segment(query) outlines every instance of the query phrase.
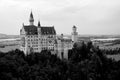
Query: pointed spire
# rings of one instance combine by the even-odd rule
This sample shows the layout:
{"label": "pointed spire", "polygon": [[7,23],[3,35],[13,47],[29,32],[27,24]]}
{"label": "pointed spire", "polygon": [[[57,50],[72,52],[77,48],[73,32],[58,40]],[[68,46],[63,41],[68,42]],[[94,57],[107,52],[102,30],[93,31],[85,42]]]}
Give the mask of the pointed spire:
{"label": "pointed spire", "polygon": [[33,19],[33,15],[31,10],[30,17],[31,18]]}
{"label": "pointed spire", "polygon": [[24,26],[24,22],[22,25]]}
{"label": "pointed spire", "polygon": [[40,20],[38,22],[38,27],[41,27]]}
{"label": "pointed spire", "polygon": [[29,20],[30,24],[30,25],[34,25],[34,19],[32,11],[31,11]]}

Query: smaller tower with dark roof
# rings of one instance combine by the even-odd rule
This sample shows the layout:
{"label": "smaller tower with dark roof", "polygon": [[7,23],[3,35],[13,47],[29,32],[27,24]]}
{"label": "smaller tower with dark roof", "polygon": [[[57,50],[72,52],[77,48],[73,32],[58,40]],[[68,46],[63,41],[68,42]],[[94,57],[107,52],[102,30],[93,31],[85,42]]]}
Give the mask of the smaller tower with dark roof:
{"label": "smaller tower with dark roof", "polygon": [[31,10],[29,21],[30,23],[30,25],[34,25],[34,18]]}
{"label": "smaller tower with dark roof", "polygon": [[37,27],[38,31],[38,35],[42,34],[41,33],[41,25],[39,20],[38,23],[38,29]]}
{"label": "smaller tower with dark roof", "polygon": [[40,21],[38,21],[38,27],[41,27]]}

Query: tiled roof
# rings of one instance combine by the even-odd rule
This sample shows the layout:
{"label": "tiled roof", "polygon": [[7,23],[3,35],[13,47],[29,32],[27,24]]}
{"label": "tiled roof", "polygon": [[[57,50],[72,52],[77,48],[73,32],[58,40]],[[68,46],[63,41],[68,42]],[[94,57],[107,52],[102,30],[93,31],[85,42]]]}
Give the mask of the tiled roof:
{"label": "tiled roof", "polygon": [[52,35],[56,34],[56,32],[54,28],[55,27],[41,27],[41,33],[44,35],[51,34]]}
{"label": "tiled roof", "polygon": [[37,30],[37,26],[31,25],[29,26],[23,26],[28,36],[29,35],[37,35],[38,34]]}
{"label": "tiled roof", "polygon": [[[39,26],[30,25],[28,26],[23,26],[25,30],[27,33],[27,35],[37,35],[38,33],[37,29],[38,27]],[[41,29],[41,34],[44,35],[52,35],[56,34],[56,32],[54,28],[55,27],[46,27],[42,26]]]}

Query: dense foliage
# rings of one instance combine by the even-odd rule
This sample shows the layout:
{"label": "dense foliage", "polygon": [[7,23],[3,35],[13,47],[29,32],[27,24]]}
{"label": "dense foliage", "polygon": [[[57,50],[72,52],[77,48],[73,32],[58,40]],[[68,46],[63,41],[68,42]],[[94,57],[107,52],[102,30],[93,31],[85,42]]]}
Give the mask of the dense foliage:
{"label": "dense foliage", "polygon": [[101,51],[105,54],[110,55],[120,54],[120,48],[115,48],[113,49],[104,49]]}
{"label": "dense foliage", "polygon": [[115,61],[111,59],[106,58],[103,51],[98,48],[95,48],[92,44],[91,42],[90,42],[86,44],[83,42],[81,45],[75,44],[73,49],[69,51],[69,58],[68,60],[62,59],[62,60],[57,57],[57,55],[53,55],[48,51],[43,51],[40,53],[32,53],[28,55],[25,55],[22,51],[18,50],[11,51],[6,53],[0,53],[0,80],[120,80],[120,61]]}

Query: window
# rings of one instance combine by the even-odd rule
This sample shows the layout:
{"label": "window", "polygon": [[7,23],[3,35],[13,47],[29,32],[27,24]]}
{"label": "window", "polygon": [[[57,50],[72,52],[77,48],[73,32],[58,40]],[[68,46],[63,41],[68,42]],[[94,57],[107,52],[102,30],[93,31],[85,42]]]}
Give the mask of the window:
{"label": "window", "polygon": [[38,45],[35,46],[38,47]]}
{"label": "window", "polygon": [[27,43],[30,44],[30,42]]}

